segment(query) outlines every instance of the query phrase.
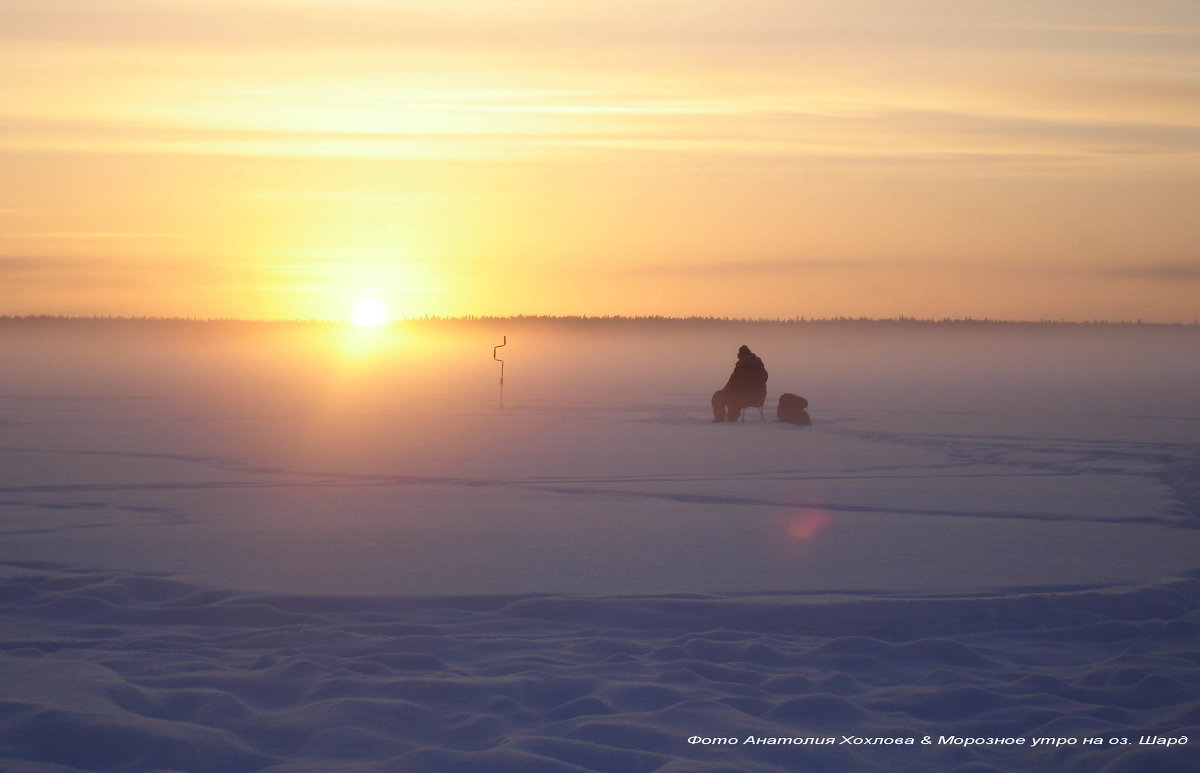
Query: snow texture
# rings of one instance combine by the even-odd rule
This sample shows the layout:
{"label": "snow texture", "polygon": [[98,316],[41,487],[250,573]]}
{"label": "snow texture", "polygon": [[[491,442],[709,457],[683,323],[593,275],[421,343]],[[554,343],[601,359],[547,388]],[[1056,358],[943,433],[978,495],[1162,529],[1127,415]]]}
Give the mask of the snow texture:
{"label": "snow texture", "polygon": [[[1180,771],[1200,769],[1200,361],[1196,328],[604,323],[522,322],[407,327],[386,333],[154,323],[0,324],[0,347],[10,367],[0,388],[0,763],[3,771],[299,771],[776,773],[786,771]],[[711,424],[706,404],[744,342],[763,356],[771,375],[766,423]],[[772,423],[771,405],[782,390],[810,399],[811,428]],[[507,334],[504,410],[491,347]]]}

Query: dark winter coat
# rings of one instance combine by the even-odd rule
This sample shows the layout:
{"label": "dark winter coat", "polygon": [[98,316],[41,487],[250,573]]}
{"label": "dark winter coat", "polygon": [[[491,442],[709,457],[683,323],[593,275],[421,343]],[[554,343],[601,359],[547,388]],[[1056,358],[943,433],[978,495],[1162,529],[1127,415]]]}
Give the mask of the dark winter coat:
{"label": "dark winter coat", "polygon": [[751,354],[740,356],[730,377],[724,388],[728,392],[744,397],[748,404],[755,405],[761,405],[766,395],[766,385],[768,374],[763,362],[757,355]]}

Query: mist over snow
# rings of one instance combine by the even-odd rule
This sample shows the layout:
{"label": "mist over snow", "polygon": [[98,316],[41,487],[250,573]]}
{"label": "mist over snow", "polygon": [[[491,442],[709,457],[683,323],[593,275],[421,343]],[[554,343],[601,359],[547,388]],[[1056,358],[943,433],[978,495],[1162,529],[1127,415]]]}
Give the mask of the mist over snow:
{"label": "mist over snow", "polygon": [[[425,320],[368,328],[296,323],[0,319],[0,769],[18,771],[688,771],[1182,771],[1200,766],[1200,561],[1200,329],[1193,326],[870,323],[746,323],[700,320]],[[711,424],[708,397],[725,382],[742,343],[761,355],[770,374],[765,421]],[[773,422],[777,397],[786,390],[808,398],[812,427]]]}

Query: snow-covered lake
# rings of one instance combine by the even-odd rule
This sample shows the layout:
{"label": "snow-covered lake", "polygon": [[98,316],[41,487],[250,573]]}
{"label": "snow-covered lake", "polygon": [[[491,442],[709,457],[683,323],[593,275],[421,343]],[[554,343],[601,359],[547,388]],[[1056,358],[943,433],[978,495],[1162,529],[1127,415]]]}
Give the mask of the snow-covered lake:
{"label": "snow-covered lake", "polygon": [[[410,324],[379,332],[318,326],[0,320],[0,626],[0,769],[19,771],[796,771],[1179,771],[1200,768],[1200,329],[1194,327],[512,321]],[[750,344],[771,371],[765,421],[711,424],[707,400],[728,375],[739,344]],[[774,401],[786,390],[809,398],[812,427],[774,423]],[[506,335],[503,395],[492,348]]]}

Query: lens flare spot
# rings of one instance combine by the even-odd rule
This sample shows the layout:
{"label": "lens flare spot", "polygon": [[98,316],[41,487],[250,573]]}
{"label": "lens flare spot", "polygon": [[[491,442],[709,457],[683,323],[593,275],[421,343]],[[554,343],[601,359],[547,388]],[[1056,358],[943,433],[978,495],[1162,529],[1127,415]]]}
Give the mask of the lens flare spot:
{"label": "lens flare spot", "polygon": [[805,508],[787,519],[785,523],[786,534],[797,542],[806,542],[813,539],[831,525],[832,517],[827,511],[811,508]]}

